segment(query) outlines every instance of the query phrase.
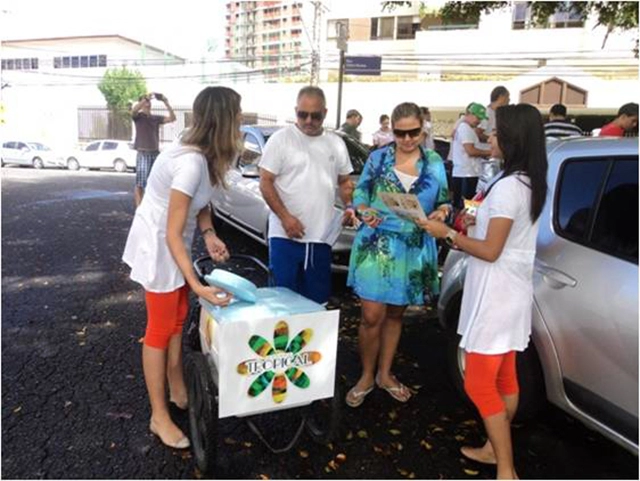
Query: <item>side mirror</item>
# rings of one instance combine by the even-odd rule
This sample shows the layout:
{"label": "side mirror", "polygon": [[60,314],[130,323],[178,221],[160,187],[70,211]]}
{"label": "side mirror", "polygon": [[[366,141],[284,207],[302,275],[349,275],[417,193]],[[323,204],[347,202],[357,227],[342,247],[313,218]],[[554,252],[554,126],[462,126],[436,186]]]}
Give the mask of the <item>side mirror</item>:
{"label": "side mirror", "polygon": [[243,177],[248,178],[259,178],[260,176],[259,169],[257,165],[255,164],[247,164],[249,165],[242,166],[240,170]]}
{"label": "side mirror", "polygon": [[21,148],[21,151],[26,152],[30,151],[30,148],[27,146],[25,146]]}

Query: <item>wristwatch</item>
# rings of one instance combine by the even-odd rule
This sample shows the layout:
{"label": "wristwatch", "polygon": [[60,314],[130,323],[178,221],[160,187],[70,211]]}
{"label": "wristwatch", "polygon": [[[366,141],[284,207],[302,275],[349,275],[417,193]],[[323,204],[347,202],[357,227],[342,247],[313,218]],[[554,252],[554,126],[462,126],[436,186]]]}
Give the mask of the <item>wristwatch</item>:
{"label": "wristwatch", "polygon": [[446,244],[450,247],[454,247],[458,232],[453,229],[449,229],[444,239],[445,239]]}

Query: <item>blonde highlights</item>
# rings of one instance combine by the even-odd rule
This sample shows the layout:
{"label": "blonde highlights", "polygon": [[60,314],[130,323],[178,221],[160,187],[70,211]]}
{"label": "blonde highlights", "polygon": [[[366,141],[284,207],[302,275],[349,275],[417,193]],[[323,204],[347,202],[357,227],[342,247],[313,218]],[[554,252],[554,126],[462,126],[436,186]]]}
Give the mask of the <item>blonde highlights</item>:
{"label": "blonde highlights", "polygon": [[183,137],[182,144],[196,147],[206,156],[210,180],[212,186],[225,185],[225,175],[240,151],[242,146],[242,137],[239,127],[241,110],[240,105],[241,96],[232,89],[225,87],[207,87],[197,95],[193,105],[193,123]]}

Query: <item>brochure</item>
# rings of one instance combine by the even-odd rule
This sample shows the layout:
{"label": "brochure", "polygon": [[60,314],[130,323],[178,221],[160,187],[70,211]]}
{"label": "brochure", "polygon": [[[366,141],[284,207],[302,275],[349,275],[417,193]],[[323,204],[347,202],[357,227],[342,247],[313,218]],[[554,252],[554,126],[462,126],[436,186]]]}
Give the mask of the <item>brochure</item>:
{"label": "brochure", "polygon": [[426,216],[421,206],[417,197],[413,194],[382,192],[379,196],[388,208],[397,215],[412,221],[416,219],[424,219]]}
{"label": "brochure", "polygon": [[342,226],[344,211],[334,207],[334,214],[330,222],[322,236],[321,241],[332,246],[334,245],[342,231],[343,225]]}

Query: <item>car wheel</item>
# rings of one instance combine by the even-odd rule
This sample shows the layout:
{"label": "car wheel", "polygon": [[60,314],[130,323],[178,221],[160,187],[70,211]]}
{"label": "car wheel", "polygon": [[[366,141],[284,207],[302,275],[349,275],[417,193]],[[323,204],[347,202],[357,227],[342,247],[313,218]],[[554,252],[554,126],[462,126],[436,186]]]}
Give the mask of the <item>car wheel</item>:
{"label": "car wheel", "polygon": [[35,157],[32,163],[34,168],[37,169],[43,169],[44,167],[44,163],[42,159],[38,157]]}
{"label": "car wheel", "polygon": [[67,169],[70,170],[75,171],[79,170],[80,166],[78,160],[72,157],[67,160]]}
{"label": "car wheel", "polygon": [[114,162],[114,168],[116,172],[123,173],[127,171],[127,166],[125,161],[121,159],[116,159]]}
{"label": "car wheel", "polygon": [[[518,407],[514,421],[519,422],[528,420],[533,418],[545,404],[546,397],[545,393],[543,373],[535,346],[530,342],[526,350],[517,354],[517,370],[520,393]],[[465,352],[460,346],[461,337],[457,332],[461,301],[461,295],[451,301],[450,306],[447,310],[448,329],[447,342],[447,368],[450,379],[455,389],[463,400],[475,410],[476,409],[464,390]]]}

